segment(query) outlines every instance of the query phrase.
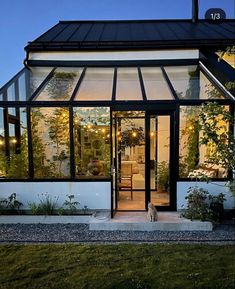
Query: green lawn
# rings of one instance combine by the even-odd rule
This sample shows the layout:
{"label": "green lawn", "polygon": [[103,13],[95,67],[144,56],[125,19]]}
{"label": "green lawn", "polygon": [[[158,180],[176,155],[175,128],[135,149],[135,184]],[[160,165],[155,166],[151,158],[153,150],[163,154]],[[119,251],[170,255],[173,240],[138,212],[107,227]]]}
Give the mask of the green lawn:
{"label": "green lawn", "polygon": [[137,289],[147,288],[158,289],[163,288],[167,289],[176,288],[183,289],[198,288],[205,289],[209,288],[214,289],[235,288],[235,246],[189,245],[177,245],[173,244],[169,245],[124,244],[116,245],[82,245],[60,244],[54,244],[50,245],[0,245],[0,289],[7,289],[24,288],[30,289],[39,288],[43,289],[64,288],[68,289],[79,288],[103,289],[108,288],[126,289],[130,288]]}

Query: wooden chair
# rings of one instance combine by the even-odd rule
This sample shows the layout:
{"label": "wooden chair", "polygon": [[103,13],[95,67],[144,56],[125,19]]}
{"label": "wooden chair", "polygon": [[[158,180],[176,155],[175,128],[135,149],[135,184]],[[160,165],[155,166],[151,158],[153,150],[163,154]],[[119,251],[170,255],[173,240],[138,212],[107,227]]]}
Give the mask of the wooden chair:
{"label": "wooden chair", "polygon": [[119,186],[119,190],[130,190],[131,194],[131,201],[133,198],[133,175],[132,170],[133,172],[132,166],[134,166],[130,163],[123,163],[122,161],[121,165],[120,180]]}

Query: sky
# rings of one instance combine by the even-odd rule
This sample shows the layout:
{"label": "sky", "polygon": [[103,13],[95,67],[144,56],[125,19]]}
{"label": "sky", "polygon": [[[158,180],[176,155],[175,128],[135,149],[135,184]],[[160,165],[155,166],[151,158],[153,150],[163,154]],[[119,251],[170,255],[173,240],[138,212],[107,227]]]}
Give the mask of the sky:
{"label": "sky", "polygon": [[[28,41],[34,40],[60,20],[73,20],[132,19],[187,19],[191,18],[191,6],[192,0],[0,0],[0,87],[13,77],[23,66],[23,61],[25,57],[24,47],[26,46]],[[227,18],[235,18],[235,0],[199,0],[199,18],[203,19],[207,9],[212,8],[222,8],[226,13]]]}

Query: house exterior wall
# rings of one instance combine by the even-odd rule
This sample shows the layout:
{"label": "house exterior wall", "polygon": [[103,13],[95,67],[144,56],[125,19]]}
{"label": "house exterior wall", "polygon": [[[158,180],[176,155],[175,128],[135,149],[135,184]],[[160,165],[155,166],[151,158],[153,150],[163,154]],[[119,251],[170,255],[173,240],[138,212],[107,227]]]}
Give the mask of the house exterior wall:
{"label": "house exterior wall", "polygon": [[215,182],[211,183],[201,182],[186,181],[184,182],[177,182],[177,211],[184,209],[187,207],[187,200],[184,198],[187,196],[187,192],[188,188],[196,185],[200,188],[202,188],[208,190],[210,194],[214,195],[218,195],[220,193],[224,193],[225,195],[226,200],[224,203],[224,208],[227,209],[233,209],[235,206],[235,198],[229,190],[230,189],[226,186],[226,182]]}
{"label": "house exterior wall", "polygon": [[42,200],[42,194],[48,193],[52,200],[57,200],[57,206],[61,207],[66,199],[68,199],[67,195],[74,195],[76,201],[80,202],[79,208],[86,206],[90,209],[95,210],[111,210],[111,182],[92,182],[4,182],[0,183],[1,187],[1,198],[7,198],[11,194],[15,192],[19,201],[23,203],[22,209],[29,210],[29,203],[32,202],[39,204],[41,198]]}
{"label": "house exterior wall", "polygon": [[195,49],[186,49],[184,50],[158,50],[136,51],[116,51],[94,52],[81,51],[75,52],[66,52],[68,51],[60,52],[30,52],[28,60],[38,60],[69,61],[109,61],[132,60],[165,60],[182,59],[186,60],[187,59],[199,59],[199,50]]}

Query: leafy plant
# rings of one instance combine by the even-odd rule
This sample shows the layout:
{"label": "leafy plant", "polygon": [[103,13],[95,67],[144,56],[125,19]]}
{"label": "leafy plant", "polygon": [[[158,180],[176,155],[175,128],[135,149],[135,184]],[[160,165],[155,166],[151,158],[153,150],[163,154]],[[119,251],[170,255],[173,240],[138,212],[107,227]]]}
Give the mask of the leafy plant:
{"label": "leafy plant", "polygon": [[165,191],[168,191],[169,185],[169,163],[165,162],[167,161],[161,161],[163,162],[159,162],[157,166],[157,185],[158,189]]}
{"label": "leafy plant", "polygon": [[75,201],[75,196],[73,195],[67,195],[68,199],[64,201],[66,202],[63,203],[63,207],[64,206],[68,209],[69,213],[70,214],[74,214],[76,212],[77,208],[77,207],[80,203],[77,201]]}
{"label": "leafy plant", "polygon": [[220,165],[224,168],[228,170],[235,170],[235,139],[231,130],[228,129],[228,125],[235,126],[235,117],[231,115],[228,109],[224,106],[219,105],[215,102],[213,103],[208,103],[202,106],[199,115],[199,119],[200,129],[202,132],[202,136],[200,140],[200,145],[210,145],[211,147],[210,153],[207,157],[207,162],[213,165],[214,164]]}
{"label": "leafy plant", "polygon": [[39,215],[40,213],[40,206],[34,202],[29,202],[28,205],[33,215]]}
{"label": "leafy plant", "polygon": [[54,215],[57,207],[57,203],[58,197],[53,200],[51,196],[48,195],[48,193],[44,194],[42,192],[42,196],[40,197],[39,198],[39,204],[37,204],[34,202],[28,204],[31,211],[33,215]]}
{"label": "leafy plant", "polygon": [[187,200],[187,207],[183,214],[182,215],[187,218],[193,220],[200,220],[202,221],[211,220],[213,215],[211,210],[209,207],[208,196],[209,198],[209,193],[208,191],[203,189],[196,186],[194,187],[190,187],[187,192],[188,195],[184,198]]}
{"label": "leafy plant", "polygon": [[20,211],[20,207],[24,205],[19,201],[18,201],[16,197],[16,193],[12,193],[8,198],[1,199],[0,202],[0,212],[5,213],[15,213],[15,212],[19,213]]}

